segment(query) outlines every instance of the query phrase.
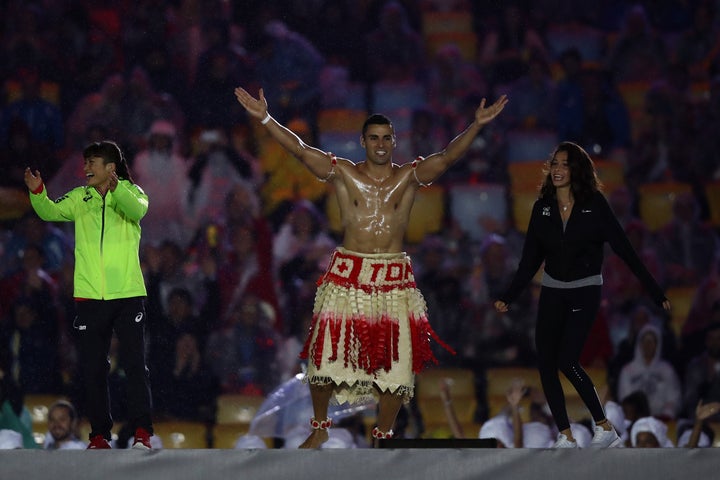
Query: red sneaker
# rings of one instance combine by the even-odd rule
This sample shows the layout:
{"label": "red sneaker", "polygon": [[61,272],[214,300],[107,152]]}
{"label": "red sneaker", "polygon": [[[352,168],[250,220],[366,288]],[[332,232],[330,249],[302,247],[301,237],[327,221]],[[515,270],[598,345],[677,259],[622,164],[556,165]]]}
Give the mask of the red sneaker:
{"label": "red sneaker", "polygon": [[94,435],[91,439],[87,449],[111,449],[109,442],[101,435]]}
{"label": "red sneaker", "polygon": [[138,427],[135,432],[133,445],[132,446],[133,449],[142,449],[147,450],[152,449],[150,438],[151,434],[142,427]]}

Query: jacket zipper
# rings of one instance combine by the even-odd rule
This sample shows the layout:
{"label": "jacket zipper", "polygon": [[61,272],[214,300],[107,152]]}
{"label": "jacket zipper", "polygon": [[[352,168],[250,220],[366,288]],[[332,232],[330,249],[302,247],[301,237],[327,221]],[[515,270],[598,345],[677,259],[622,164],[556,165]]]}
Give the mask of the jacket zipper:
{"label": "jacket zipper", "polygon": [[106,197],[102,195],[102,208],[101,225],[100,248],[100,258],[101,266],[100,264],[101,276],[101,299],[105,299],[105,295],[106,283],[104,263],[103,257],[104,235],[105,219]]}

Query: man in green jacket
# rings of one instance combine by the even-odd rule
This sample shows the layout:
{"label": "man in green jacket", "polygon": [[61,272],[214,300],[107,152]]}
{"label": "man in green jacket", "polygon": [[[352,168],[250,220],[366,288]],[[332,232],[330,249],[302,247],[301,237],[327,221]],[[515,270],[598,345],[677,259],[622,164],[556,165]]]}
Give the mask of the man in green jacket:
{"label": "man in green jacket", "polygon": [[86,186],[77,187],[54,201],[49,198],[39,171],[26,168],[24,179],[30,191],[30,202],[39,217],[47,221],[75,221],[75,252],[74,293],[77,315],[74,325],[77,334],[81,375],[85,385],[85,410],[91,425],[89,449],[110,448],[111,430],[113,422],[109,406],[108,379],[109,366],[108,355],[113,331],[119,340],[119,355],[127,377],[128,422],[135,433],[133,448],[150,449],[150,437],[153,432],[151,416],[151,399],[144,347],[144,332],[146,320],[144,300],[147,294],[139,260],[140,220],[148,210],[148,198],[141,188],[133,183],[126,161],[118,145],[110,140],[90,144],[83,151]]}

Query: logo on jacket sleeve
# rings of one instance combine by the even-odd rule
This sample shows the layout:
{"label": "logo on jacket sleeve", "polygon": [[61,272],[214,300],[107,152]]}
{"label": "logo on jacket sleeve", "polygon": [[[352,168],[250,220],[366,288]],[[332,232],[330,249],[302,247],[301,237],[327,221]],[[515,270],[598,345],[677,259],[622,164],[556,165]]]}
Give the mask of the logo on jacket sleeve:
{"label": "logo on jacket sleeve", "polygon": [[542,208],[542,215],[545,216],[550,216],[550,207],[548,206],[546,206]]}

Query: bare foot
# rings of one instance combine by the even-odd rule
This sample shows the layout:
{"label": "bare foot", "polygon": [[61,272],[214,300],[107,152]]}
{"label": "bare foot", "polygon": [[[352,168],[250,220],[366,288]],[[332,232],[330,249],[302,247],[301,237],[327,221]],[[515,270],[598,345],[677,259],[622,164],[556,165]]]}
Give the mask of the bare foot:
{"label": "bare foot", "polygon": [[329,439],[329,435],[327,429],[317,429],[312,432],[308,437],[298,448],[303,449],[319,449],[323,443],[324,443]]}

